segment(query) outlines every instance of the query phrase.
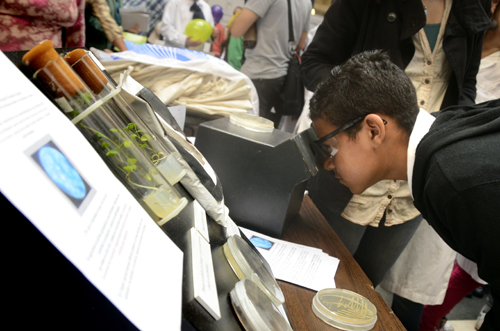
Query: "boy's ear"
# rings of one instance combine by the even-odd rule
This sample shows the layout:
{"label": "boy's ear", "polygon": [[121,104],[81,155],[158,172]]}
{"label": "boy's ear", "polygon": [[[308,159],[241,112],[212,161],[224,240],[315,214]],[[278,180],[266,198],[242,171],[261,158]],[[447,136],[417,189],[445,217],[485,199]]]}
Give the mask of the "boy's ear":
{"label": "boy's ear", "polygon": [[368,135],[371,142],[375,144],[375,146],[382,144],[386,137],[386,133],[384,121],[379,115],[375,114],[370,114],[365,117],[364,122],[365,130]]}

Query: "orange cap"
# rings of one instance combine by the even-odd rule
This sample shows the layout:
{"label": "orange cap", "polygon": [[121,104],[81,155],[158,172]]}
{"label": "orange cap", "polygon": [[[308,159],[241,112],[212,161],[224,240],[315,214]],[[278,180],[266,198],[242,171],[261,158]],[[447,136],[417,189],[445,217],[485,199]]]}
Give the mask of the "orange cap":
{"label": "orange cap", "polygon": [[95,94],[99,94],[104,88],[108,81],[107,77],[104,74],[94,62],[87,54],[88,52],[82,49],[75,49],[67,54],[64,58]]}
{"label": "orange cap", "polygon": [[46,40],[34,47],[23,56],[22,61],[25,65],[36,71],[44,67],[49,61],[54,60],[59,56],[55,50],[51,41],[50,40]]}
{"label": "orange cap", "polygon": [[58,54],[50,40],[45,40],[33,48],[24,55],[22,59],[23,63],[35,71],[42,69],[38,74],[41,80],[51,88],[54,93],[58,96],[64,95],[72,97],[84,89],[84,85],[80,79],[71,69],[68,65]]}

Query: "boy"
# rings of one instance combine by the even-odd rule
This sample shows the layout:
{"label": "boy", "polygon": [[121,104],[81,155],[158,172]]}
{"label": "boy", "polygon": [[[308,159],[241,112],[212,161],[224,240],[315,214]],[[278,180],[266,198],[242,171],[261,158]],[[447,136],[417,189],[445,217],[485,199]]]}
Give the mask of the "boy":
{"label": "boy", "polygon": [[333,68],[331,76],[319,85],[310,103],[310,115],[315,132],[319,138],[316,142],[318,152],[324,155],[323,168],[335,171],[335,176],[356,195],[382,179],[407,180],[417,209],[449,246],[478,264],[480,277],[489,283],[495,303],[492,309],[487,315],[481,330],[500,330],[500,237],[500,213],[497,206],[500,199],[500,99],[470,107],[451,107],[437,113],[435,117],[418,108],[415,90],[410,80],[405,73],[390,61],[388,56],[378,51],[362,52],[351,58],[344,64]]}

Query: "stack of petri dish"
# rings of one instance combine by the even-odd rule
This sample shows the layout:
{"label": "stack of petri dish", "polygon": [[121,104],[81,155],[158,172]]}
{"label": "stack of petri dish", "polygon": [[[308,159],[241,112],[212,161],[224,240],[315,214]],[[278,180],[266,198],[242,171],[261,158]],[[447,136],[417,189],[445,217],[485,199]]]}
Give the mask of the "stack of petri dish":
{"label": "stack of petri dish", "polygon": [[292,329],[284,317],[280,313],[275,305],[270,299],[255,283],[248,279],[243,279],[238,282],[230,293],[231,301],[234,309],[241,323],[244,327],[246,331],[292,331]]}
{"label": "stack of petri dish", "polygon": [[284,296],[272,273],[270,272],[263,261],[250,245],[245,240],[238,236],[230,236],[223,248],[223,250],[228,262],[235,273],[240,280],[247,278],[254,282],[270,299],[276,306],[280,306],[285,300]]}

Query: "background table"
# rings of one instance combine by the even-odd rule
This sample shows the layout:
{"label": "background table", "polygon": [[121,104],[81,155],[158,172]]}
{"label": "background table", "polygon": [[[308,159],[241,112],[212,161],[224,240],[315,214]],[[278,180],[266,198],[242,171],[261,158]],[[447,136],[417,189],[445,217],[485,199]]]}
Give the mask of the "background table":
{"label": "background table", "polygon": [[[306,195],[303,201],[301,210],[281,239],[298,244],[319,248],[329,255],[341,259],[335,278],[337,288],[353,291],[365,297],[377,307],[377,321],[373,330],[406,330],[382,297],[374,288],[370,281],[344,245],[308,196]],[[308,330],[336,330],[322,321],[314,314],[311,307],[313,298],[316,292],[287,282],[279,281],[280,286],[285,296],[285,302],[290,320],[295,331]]]}

